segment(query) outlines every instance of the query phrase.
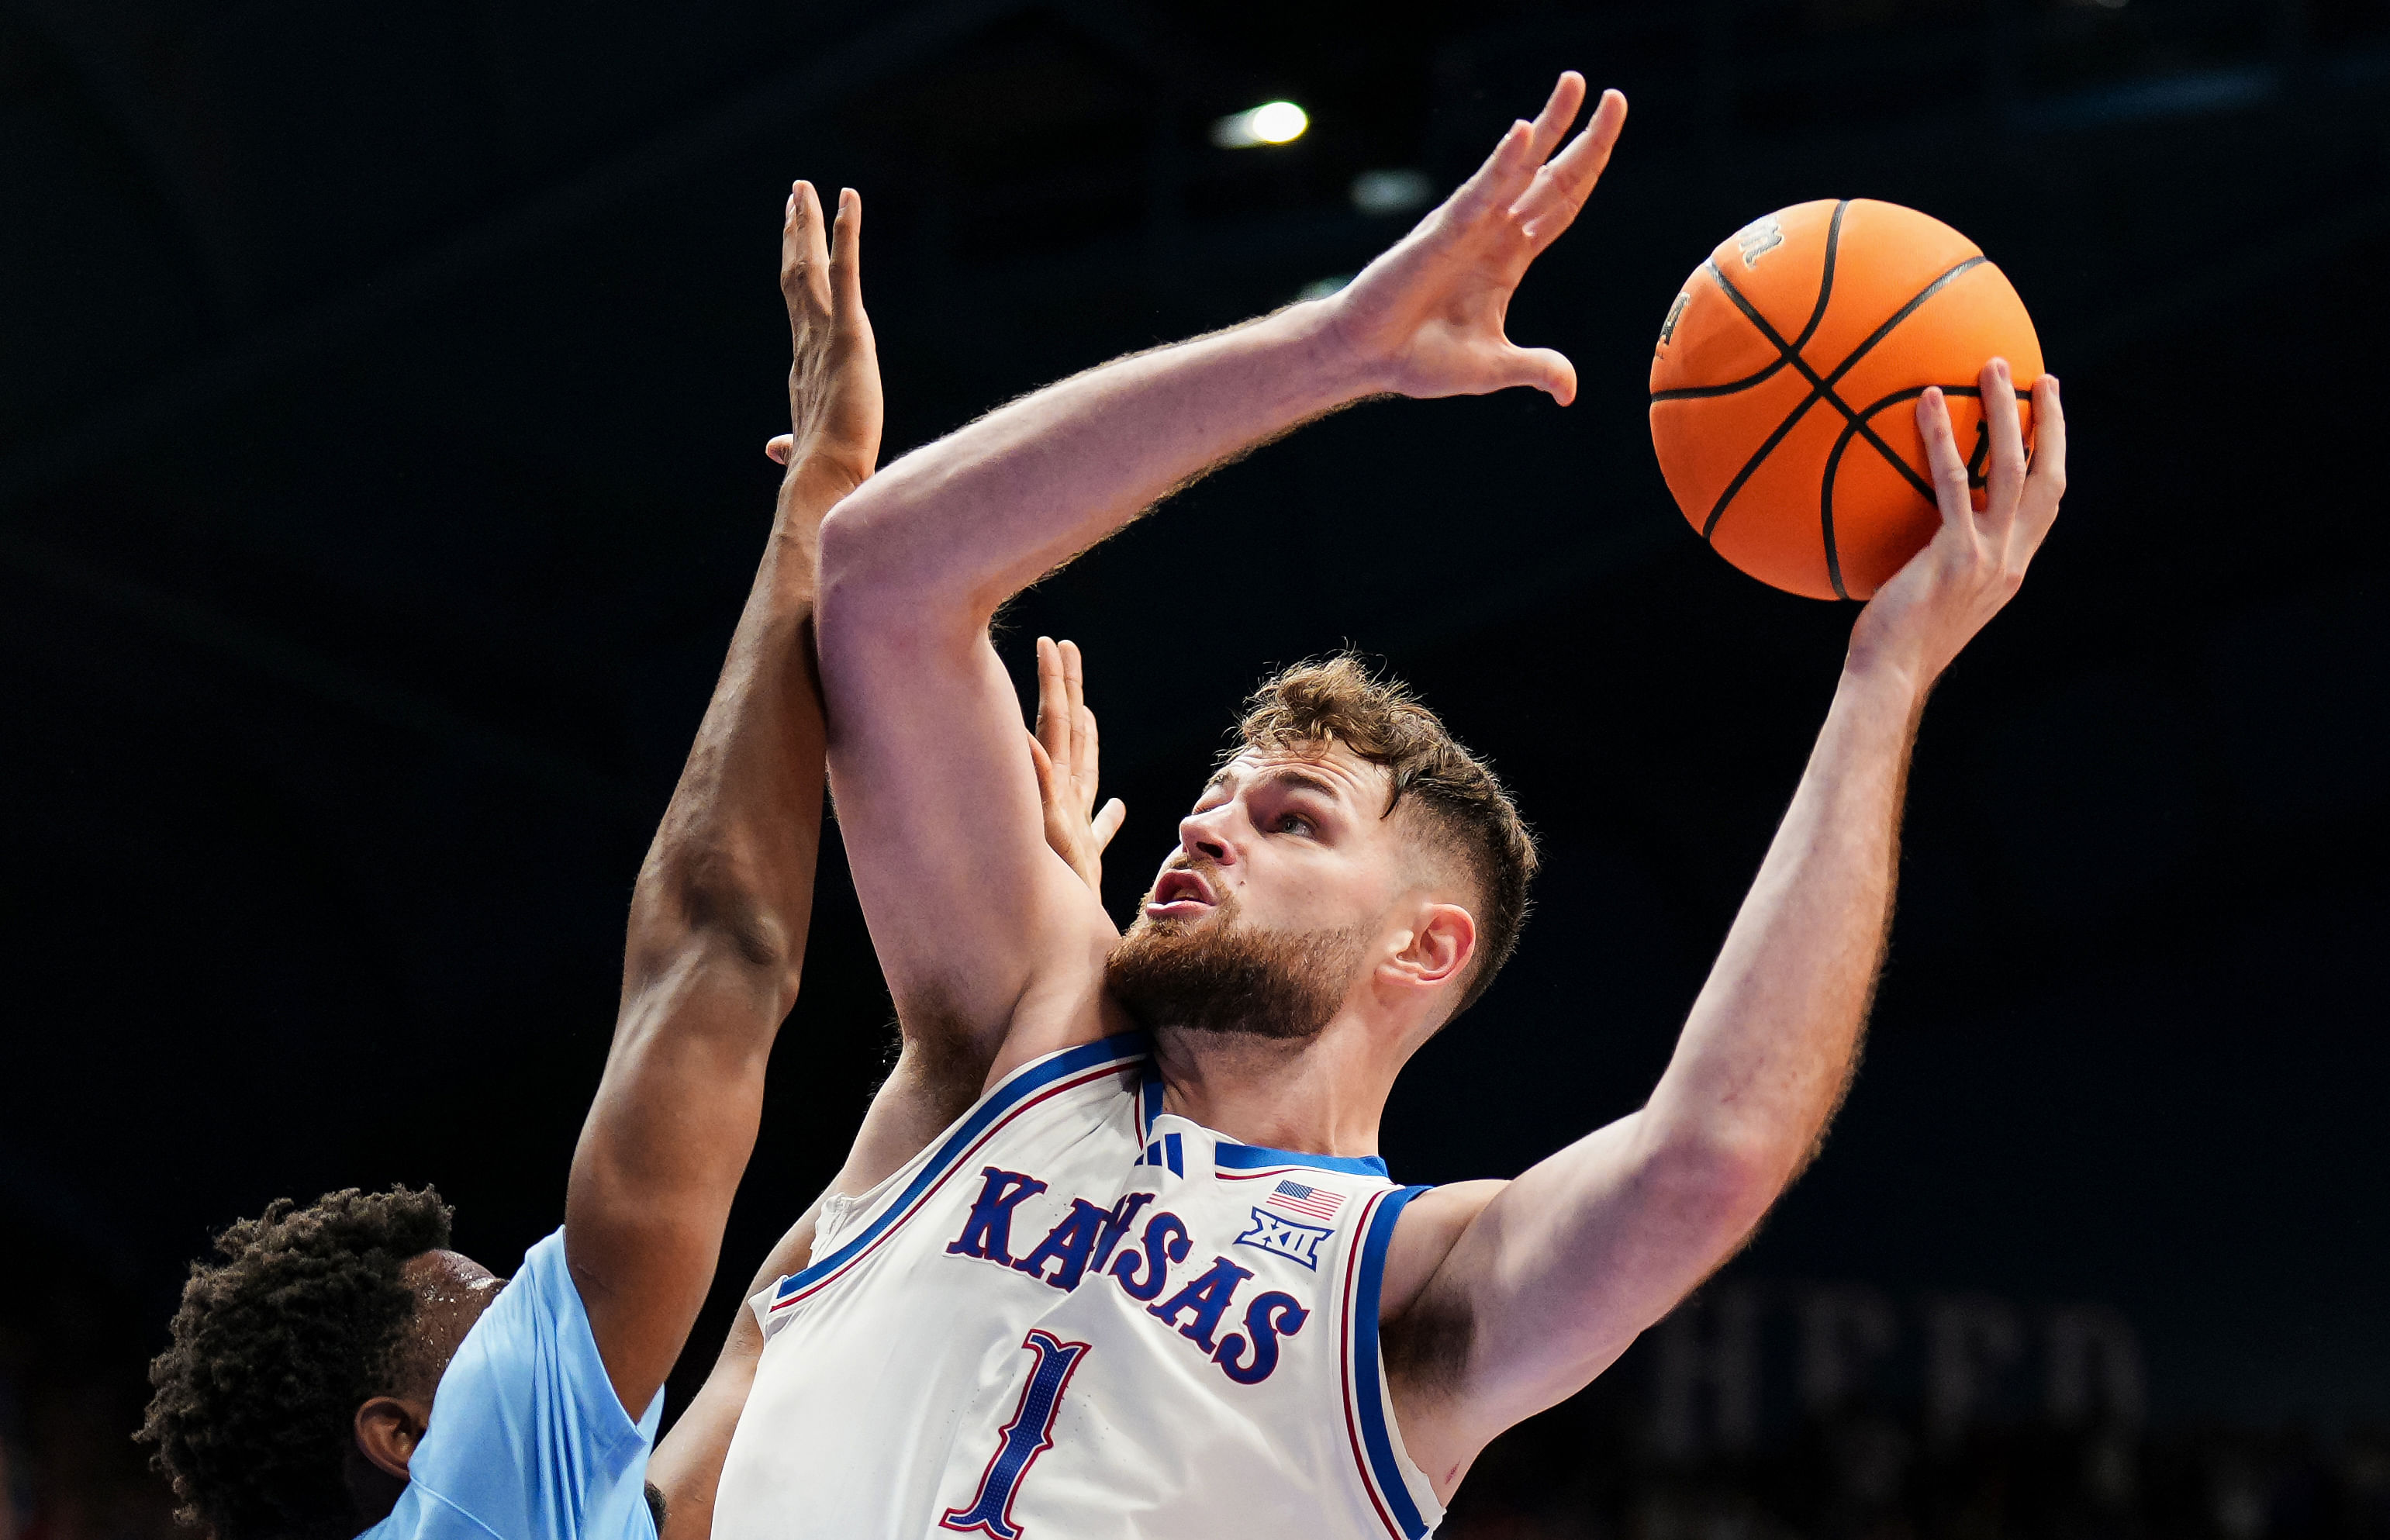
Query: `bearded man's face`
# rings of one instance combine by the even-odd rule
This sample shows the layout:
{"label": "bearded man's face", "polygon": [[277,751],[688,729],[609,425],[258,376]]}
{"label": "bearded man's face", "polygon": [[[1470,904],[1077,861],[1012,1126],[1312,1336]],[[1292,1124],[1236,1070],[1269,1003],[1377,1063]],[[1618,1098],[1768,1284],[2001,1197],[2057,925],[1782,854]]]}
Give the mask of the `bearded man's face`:
{"label": "bearded man's face", "polygon": [[1234,896],[1223,895],[1199,918],[1139,917],[1111,954],[1107,965],[1108,990],[1145,1027],[1298,1042],[1316,1036],[1334,1015],[1362,961],[1366,933],[1352,930],[1267,933],[1241,920]]}
{"label": "bearded man's face", "polygon": [[1417,859],[1398,817],[1389,817],[1387,772],[1338,744],[1311,750],[1248,749],[1215,774],[1180,826],[1178,845],[1164,862],[1137,919],[1111,956],[1107,982],[1115,998],[1147,1026],[1298,1041],[1317,1034],[1333,1016],[1415,880]]}

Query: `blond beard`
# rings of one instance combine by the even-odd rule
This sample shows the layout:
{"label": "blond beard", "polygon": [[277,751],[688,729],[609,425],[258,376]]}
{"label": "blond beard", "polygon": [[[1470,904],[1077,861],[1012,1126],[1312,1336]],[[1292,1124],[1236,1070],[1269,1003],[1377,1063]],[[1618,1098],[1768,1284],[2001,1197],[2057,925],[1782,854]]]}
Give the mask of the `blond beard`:
{"label": "blond beard", "polygon": [[1365,953],[1365,937],[1350,930],[1267,934],[1237,925],[1235,900],[1224,897],[1209,918],[1191,926],[1175,919],[1138,918],[1106,961],[1106,987],[1138,1022],[1149,1029],[1240,1035],[1281,1042],[1304,1042],[1320,1033],[1338,1008]]}

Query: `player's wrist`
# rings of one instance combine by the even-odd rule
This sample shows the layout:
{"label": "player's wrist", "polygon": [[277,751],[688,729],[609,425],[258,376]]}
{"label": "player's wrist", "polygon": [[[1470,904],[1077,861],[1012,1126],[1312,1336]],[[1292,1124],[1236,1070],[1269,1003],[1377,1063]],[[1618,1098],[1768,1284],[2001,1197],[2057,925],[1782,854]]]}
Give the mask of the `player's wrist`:
{"label": "player's wrist", "polygon": [[1913,711],[1921,704],[1940,672],[1920,637],[1887,635],[1867,624],[1864,618],[1855,631],[1843,666],[1843,687],[1882,699],[1904,710]]}
{"label": "player's wrist", "polygon": [[1274,315],[1304,341],[1317,378],[1332,391],[1337,404],[1373,395],[1396,392],[1400,377],[1398,357],[1376,329],[1360,326],[1352,312],[1348,289],[1318,300],[1301,302]]}
{"label": "player's wrist", "polygon": [[801,440],[789,460],[783,485],[791,496],[825,510],[857,489],[872,473],[871,468],[851,453],[842,453],[841,447],[817,441]]}

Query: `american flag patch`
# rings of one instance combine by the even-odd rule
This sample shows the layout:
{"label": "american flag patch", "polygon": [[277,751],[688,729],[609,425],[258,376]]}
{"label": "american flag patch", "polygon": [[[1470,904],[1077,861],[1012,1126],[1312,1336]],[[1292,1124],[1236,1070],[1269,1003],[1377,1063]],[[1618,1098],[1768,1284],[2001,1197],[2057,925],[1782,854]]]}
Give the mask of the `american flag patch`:
{"label": "american flag patch", "polygon": [[1330,1190],[1314,1187],[1292,1180],[1280,1180],[1266,1200],[1275,1206],[1321,1221],[1331,1220],[1339,1210],[1343,1200],[1342,1195]]}

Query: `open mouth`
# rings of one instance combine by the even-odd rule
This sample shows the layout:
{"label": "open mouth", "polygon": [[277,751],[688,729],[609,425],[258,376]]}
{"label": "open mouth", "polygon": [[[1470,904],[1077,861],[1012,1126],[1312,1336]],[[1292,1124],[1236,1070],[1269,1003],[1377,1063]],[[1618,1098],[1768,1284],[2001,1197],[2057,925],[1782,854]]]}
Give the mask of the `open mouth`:
{"label": "open mouth", "polygon": [[1215,906],[1216,897],[1209,884],[1195,871],[1175,868],[1164,872],[1157,881],[1145,907],[1145,914],[1154,918],[1192,918]]}

